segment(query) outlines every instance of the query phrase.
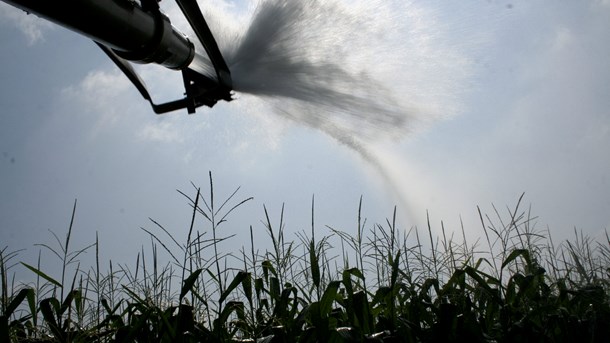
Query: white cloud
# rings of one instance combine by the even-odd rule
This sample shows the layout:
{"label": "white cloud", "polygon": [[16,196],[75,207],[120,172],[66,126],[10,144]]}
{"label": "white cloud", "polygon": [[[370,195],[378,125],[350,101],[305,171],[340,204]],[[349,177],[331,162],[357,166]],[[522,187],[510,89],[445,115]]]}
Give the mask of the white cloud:
{"label": "white cloud", "polygon": [[48,21],[38,17],[32,14],[28,14],[23,11],[0,1],[0,20],[4,19],[10,22],[18,28],[26,37],[30,46],[44,40],[44,32],[55,29],[55,25]]}
{"label": "white cloud", "polygon": [[[410,210],[406,222],[425,226],[425,211],[429,209],[434,230],[439,228],[438,221],[443,219],[449,232],[459,230],[461,214],[468,236],[476,238],[481,232],[476,206],[480,205],[483,212],[493,214],[492,203],[503,213],[505,206],[512,207],[520,195],[525,192],[523,211],[532,203],[532,214],[538,217],[536,228],[542,230],[549,226],[557,240],[572,237],[574,226],[594,236],[608,225],[609,219],[607,209],[610,205],[610,155],[606,152],[610,142],[608,117],[610,81],[610,46],[599,43],[610,40],[608,13],[568,14],[572,7],[558,5],[548,8],[544,20],[533,13],[541,13],[537,7],[526,13],[518,12],[500,26],[496,46],[490,46],[487,51],[495,59],[490,59],[482,70],[493,72],[475,94],[469,110],[461,117],[433,128],[408,142],[398,151],[392,146],[372,151],[386,174],[386,187],[397,193],[398,201]],[[587,5],[574,5],[581,11]]]}
{"label": "white cloud", "polygon": [[121,120],[123,126],[126,120],[133,117],[138,105],[146,104],[145,100],[137,97],[139,94],[124,75],[120,71],[116,70],[109,71],[103,70],[93,70],[78,84],[64,88],[61,93],[63,101],[69,106],[85,109],[85,111],[79,115],[88,115],[97,117],[96,124],[91,134],[94,136],[103,130],[114,127]]}
{"label": "white cloud", "polygon": [[595,4],[597,4],[607,8],[610,8],[610,0],[594,0]]}
{"label": "white cloud", "polygon": [[[607,173],[610,167],[608,123],[610,64],[607,58],[610,53],[610,46],[600,43],[610,40],[610,26],[607,14],[584,10],[567,20],[564,12],[573,8],[558,6],[549,9],[549,21],[537,33],[544,35],[536,41],[543,43],[518,51],[524,58],[515,73],[516,81],[512,94],[513,98],[508,108],[497,110],[503,119],[499,121],[496,130],[487,135],[488,151],[497,151],[499,155],[490,157],[488,163],[495,166],[491,170],[499,176],[504,175],[512,181],[497,186],[506,192],[511,187],[521,187],[535,200],[535,205],[542,210],[544,223],[552,223],[550,227],[567,237],[574,226],[588,230],[599,230],[608,221],[607,214],[602,208],[610,204],[609,192],[610,186]],[[583,20],[576,20],[582,15]]]}
{"label": "white cloud", "polygon": [[163,143],[183,143],[184,139],[183,135],[179,132],[175,124],[171,121],[165,121],[158,123],[148,123],[138,132],[137,136],[141,139],[151,141],[155,141]]}
{"label": "white cloud", "polygon": [[554,40],[553,48],[558,51],[563,50],[569,47],[573,43],[574,39],[574,35],[569,28],[565,27],[558,27],[556,30]]}

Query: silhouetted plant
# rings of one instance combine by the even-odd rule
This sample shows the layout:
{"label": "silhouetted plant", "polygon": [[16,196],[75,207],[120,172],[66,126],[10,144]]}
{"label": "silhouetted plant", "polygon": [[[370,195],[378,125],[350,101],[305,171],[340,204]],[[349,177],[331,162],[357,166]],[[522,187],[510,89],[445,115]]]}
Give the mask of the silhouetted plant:
{"label": "silhouetted plant", "polygon": [[[368,227],[362,215],[363,201],[359,201],[355,234],[327,226],[326,234],[318,229],[315,222],[315,203],[312,199],[310,232],[299,231],[293,241],[286,237],[283,204],[275,226],[265,206],[263,226],[271,242],[270,249],[258,250],[254,244],[254,228],[249,226],[250,244],[248,248],[223,252],[221,243],[234,237],[225,227],[229,214],[253,198],[235,201],[239,188],[218,205],[210,172],[209,197],[204,197],[199,187],[193,199],[182,192],[193,210],[185,241],[181,243],[159,222],[151,220],[156,230],[142,228],[151,238],[151,254],[142,249],[137,253],[135,270],[109,262],[106,274],[100,268],[98,241],[82,249],[70,251],[70,242],[76,210],[75,202],[65,241],[53,234],[59,246],[39,245],[61,260],[61,277],[55,278],[42,270],[40,255],[36,265],[13,263],[19,252],[0,251],[1,302],[0,323],[0,340],[19,342],[361,342],[369,341],[396,342],[512,342],[521,340],[551,342],[610,342],[610,313],[609,290],[610,240],[598,242],[582,235],[556,246],[550,237],[535,231],[531,210],[520,211],[522,196],[514,208],[508,210],[507,221],[494,206],[495,220],[480,213],[487,251],[465,241],[465,228],[461,227],[461,242],[447,232],[441,221],[441,237],[435,238],[429,219],[425,245],[417,228],[402,231],[396,224],[396,208],[387,222]],[[35,285],[17,285],[9,280],[9,271],[18,266],[35,273]],[[94,245],[96,250],[96,265],[90,272],[82,272],[77,257]],[[164,262],[161,252],[165,252],[169,261]]]}

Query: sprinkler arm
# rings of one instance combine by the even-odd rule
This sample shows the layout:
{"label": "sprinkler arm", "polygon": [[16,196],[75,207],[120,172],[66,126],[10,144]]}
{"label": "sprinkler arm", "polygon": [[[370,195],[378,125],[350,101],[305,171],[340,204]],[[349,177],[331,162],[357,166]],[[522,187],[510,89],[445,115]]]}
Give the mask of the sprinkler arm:
{"label": "sprinkler arm", "polygon": [[[190,68],[192,61],[204,58],[196,52],[194,44],[184,35],[172,26],[168,17],[161,13],[156,0],[141,0],[139,4],[132,0],[1,0],[7,3],[60,25],[94,40],[129,79],[145,99],[149,101],[155,113],[163,113],[187,107],[188,113],[194,113],[196,108],[204,105],[211,107],[219,100],[231,101],[232,82],[230,73],[211,32],[195,0],[176,0],[205,49],[216,71],[216,78],[205,75]],[[132,67],[129,61],[137,63],[155,63],[174,70],[182,71],[186,96],[182,99],[162,104],[154,103],[144,83]]]}

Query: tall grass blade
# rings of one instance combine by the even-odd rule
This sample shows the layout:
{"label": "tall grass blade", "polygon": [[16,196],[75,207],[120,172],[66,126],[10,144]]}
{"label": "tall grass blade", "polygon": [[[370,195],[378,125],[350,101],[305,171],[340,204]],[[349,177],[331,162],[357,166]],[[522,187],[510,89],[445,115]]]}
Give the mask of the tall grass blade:
{"label": "tall grass blade", "polygon": [[509,254],[503,262],[501,268],[503,269],[509,264],[517,258],[517,257],[522,256],[525,260],[529,262],[530,261],[529,252],[528,250],[524,249],[515,249]]}
{"label": "tall grass blade", "polygon": [[26,263],[22,262],[20,263],[33,272],[38,276],[44,279],[54,285],[58,287],[62,287],[62,284],[46,274],[38,269]]}
{"label": "tall grass blade", "polygon": [[25,288],[21,290],[20,290],[18,294],[11,300],[4,312],[3,315],[7,317],[10,317],[13,313],[23,301],[25,298],[30,296],[34,294],[34,290],[30,288]]}
{"label": "tall grass blade", "polygon": [[341,281],[331,281],[328,285],[320,301],[320,310],[323,315],[327,315],[331,312],[333,304],[337,298],[338,291],[341,284]]}
{"label": "tall grass blade", "polygon": [[318,292],[319,293],[320,284],[321,280],[321,275],[319,262],[315,244],[313,238],[310,242],[309,247],[310,268],[312,279],[313,285]]}
{"label": "tall grass blade", "polygon": [[243,283],[246,278],[249,277],[250,274],[246,272],[240,270],[229,285],[220,296],[219,300],[219,303],[223,303],[233,290],[238,286]]}
{"label": "tall grass blade", "polygon": [[58,315],[60,305],[57,299],[53,298],[48,298],[41,301],[40,305],[40,309],[44,319],[47,325],[55,337],[56,340],[61,342],[65,341],[64,333],[60,326],[58,322]]}
{"label": "tall grass blade", "polygon": [[181,302],[184,297],[189,292],[193,290],[193,287],[197,281],[197,280],[199,276],[203,270],[201,269],[197,269],[190,275],[184,281],[179,298],[179,302]]}

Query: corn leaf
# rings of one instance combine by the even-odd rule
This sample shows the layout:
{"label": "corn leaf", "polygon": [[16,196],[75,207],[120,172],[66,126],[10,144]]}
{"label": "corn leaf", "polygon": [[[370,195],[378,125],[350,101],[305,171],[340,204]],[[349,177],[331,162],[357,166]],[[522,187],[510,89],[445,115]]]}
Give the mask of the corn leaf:
{"label": "corn leaf", "polygon": [[201,269],[197,269],[190,275],[184,280],[184,283],[182,287],[179,299],[181,301],[184,297],[189,291],[192,291],[193,287],[199,276],[203,270]]}
{"label": "corn leaf", "polygon": [[30,265],[23,262],[20,263],[32,271],[39,276],[51,283],[59,287],[62,287],[61,283],[57,281],[43,272],[36,268]]}

